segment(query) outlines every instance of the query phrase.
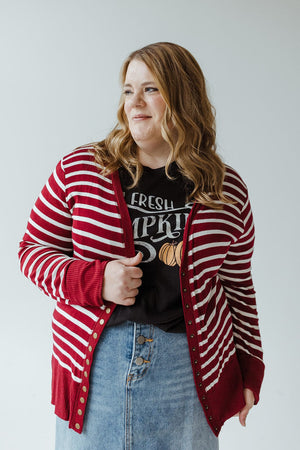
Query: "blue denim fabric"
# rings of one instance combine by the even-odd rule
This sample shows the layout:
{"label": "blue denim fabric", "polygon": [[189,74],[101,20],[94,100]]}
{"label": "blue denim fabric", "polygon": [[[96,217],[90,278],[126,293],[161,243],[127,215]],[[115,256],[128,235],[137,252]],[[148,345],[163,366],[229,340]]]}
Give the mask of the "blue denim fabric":
{"label": "blue denim fabric", "polygon": [[[56,429],[56,450],[218,450],[218,440],[209,427],[195,389],[186,335],[185,333],[167,333],[152,325],[143,325],[128,321],[120,325],[105,329],[95,351],[90,383],[90,389],[82,435],[68,428],[67,422],[57,418]],[[146,338],[145,343],[140,335]]]}

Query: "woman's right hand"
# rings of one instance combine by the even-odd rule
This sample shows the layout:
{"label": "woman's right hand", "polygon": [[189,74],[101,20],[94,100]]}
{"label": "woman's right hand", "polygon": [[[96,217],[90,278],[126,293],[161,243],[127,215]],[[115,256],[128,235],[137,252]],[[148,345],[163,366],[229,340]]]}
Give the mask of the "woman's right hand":
{"label": "woman's right hand", "polygon": [[109,301],[119,305],[128,306],[135,304],[135,298],[138,293],[138,287],[140,287],[142,283],[141,279],[143,274],[142,270],[138,267],[135,267],[142,261],[143,255],[139,251],[135,257],[119,259],[108,262],[105,268],[102,290],[102,296],[103,300]]}

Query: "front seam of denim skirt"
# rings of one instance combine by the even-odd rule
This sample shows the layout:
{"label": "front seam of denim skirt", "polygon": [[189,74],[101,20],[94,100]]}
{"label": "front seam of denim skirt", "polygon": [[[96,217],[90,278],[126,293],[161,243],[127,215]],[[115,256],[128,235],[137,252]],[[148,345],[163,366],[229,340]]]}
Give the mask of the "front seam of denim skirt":
{"label": "front seam of denim skirt", "polygon": [[68,428],[68,423],[58,418],[56,428],[56,450],[218,450],[218,440],[211,430],[207,422],[195,388],[186,334],[182,333],[167,333],[155,326],[127,321],[119,325],[105,328],[95,351],[90,380],[90,389],[82,435]]}
{"label": "front seam of denim skirt", "polygon": [[151,363],[151,358],[153,351],[154,329],[153,325],[144,325],[133,323],[134,330],[133,337],[134,335],[133,342],[132,357],[126,384],[126,406],[125,429],[125,449],[131,450],[133,441],[132,416],[132,384],[142,379],[145,377]]}

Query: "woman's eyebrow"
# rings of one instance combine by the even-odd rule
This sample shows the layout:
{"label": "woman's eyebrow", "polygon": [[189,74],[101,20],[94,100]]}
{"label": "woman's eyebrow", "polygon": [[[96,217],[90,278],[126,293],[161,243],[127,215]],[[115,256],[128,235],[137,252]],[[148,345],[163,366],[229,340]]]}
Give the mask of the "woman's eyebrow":
{"label": "woman's eyebrow", "polygon": [[[141,86],[143,86],[151,84],[155,84],[155,81],[146,81],[142,83]],[[122,86],[126,87],[130,87],[133,86],[129,83],[127,83]]]}

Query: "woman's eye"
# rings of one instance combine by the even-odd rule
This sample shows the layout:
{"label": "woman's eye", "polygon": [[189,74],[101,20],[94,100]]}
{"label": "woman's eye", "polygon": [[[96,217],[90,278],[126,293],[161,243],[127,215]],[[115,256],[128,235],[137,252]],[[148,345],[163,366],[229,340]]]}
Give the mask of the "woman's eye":
{"label": "woman's eye", "polygon": [[[144,92],[147,93],[157,92],[159,91],[158,88],[149,86],[144,88]],[[123,95],[128,96],[134,94],[134,91],[131,89],[124,89],[123,91]]]}
{"label": "woman's eye", "polygon": [[158,90],[158,88],[154,87],[146,87],[145,90],[145,92],[157,92]]}

